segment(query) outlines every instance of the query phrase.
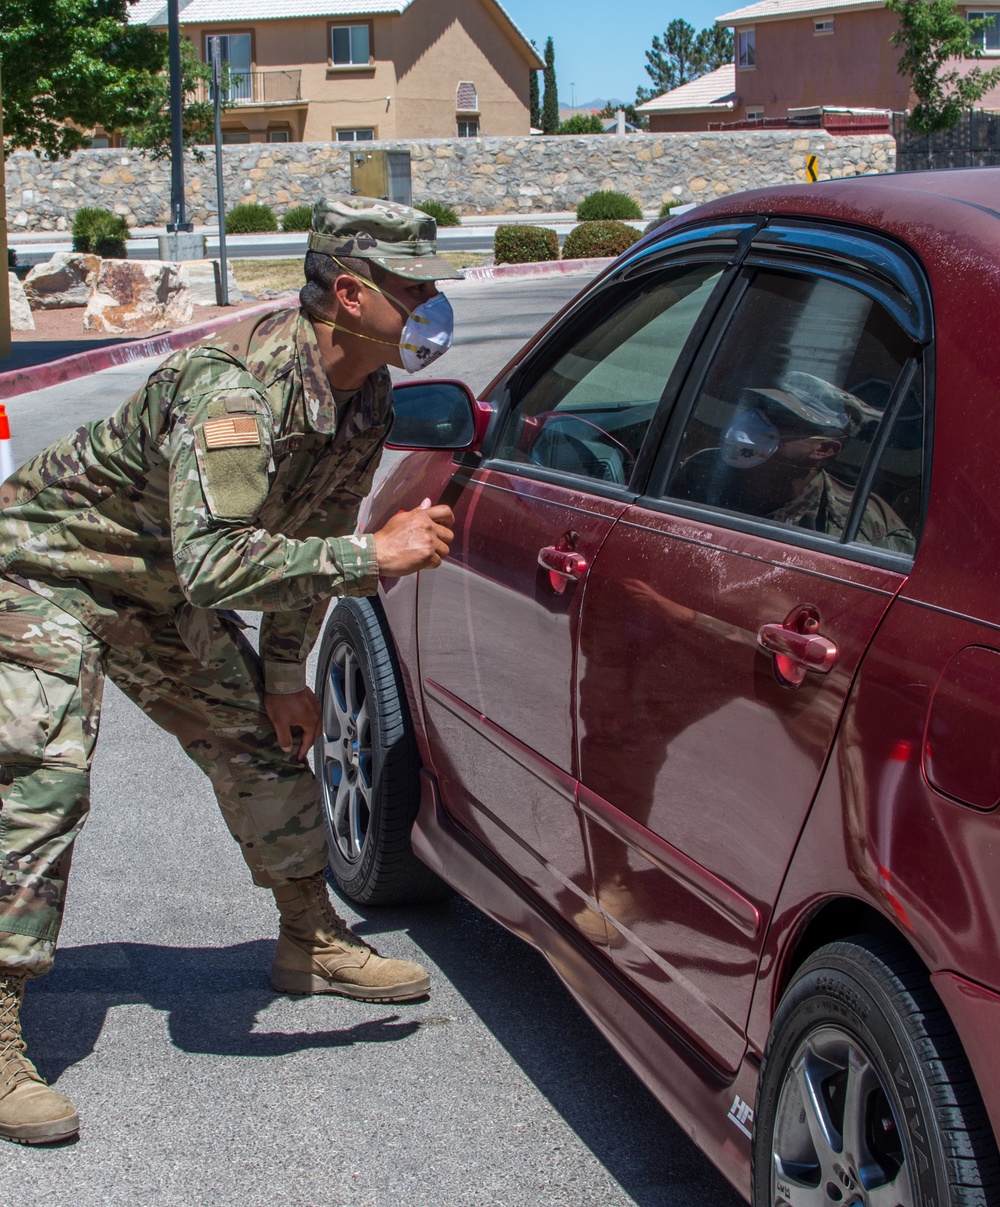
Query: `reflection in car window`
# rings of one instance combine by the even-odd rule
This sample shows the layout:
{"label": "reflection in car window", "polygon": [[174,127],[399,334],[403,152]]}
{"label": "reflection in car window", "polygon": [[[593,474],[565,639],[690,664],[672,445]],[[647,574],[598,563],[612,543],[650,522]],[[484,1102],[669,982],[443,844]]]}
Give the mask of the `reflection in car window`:
{"label": "reflection in car window", "polygon": [[622,485],[628,482],[646,432],[674,366],[697,319],[725,268],[717,263],[684,268],[635,284],[626,294],[608,294],[607,311],[526,392],[510,416],[496,452],[497,457]]}
{"label": "reflection in car window", "polygon": [[[923,408],[912,387],[891,418],[885,414],[913,350],[912,340],[877,301],[841,282],[802,274],[760,271],[749,286],[712,362],[683,437],[681,455],[667,487],[668,496],[811,530],[839,541],[851,541],[906,553],[913,553],[920,491]],[[855,508],[855,493],[884,418],[892,425],[872,487]]]}

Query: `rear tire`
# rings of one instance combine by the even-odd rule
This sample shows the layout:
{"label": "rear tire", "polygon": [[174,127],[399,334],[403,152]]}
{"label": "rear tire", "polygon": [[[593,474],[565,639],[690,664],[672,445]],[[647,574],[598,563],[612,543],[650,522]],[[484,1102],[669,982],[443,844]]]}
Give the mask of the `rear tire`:
{"label": "rear tire", "polygon": [[420,802],[419,759],[400,672],[382,608],[377,599],[344,598],[338,601],[327,622],[320,648],[316,687],[323,714],[322,731],[314,749],[316,775],[320,783],[329,843],[331,872],[342,895],[361,905],[401,904],[439,900],[448,895],[448,887],[413,854],[409,835]]}
{"label": "rear tire", "polygon": [[919,960],[901,945],[873,936],[861,936],[823,947],[808,958],[791,983],[776,1012],[758,1082],[753,1149],[753,1201],[756,1207],[803,1207],[839,1203],[846,1207],[996,1207],[1000,1180],[996,1144],[978,1089],[953,1027]]}

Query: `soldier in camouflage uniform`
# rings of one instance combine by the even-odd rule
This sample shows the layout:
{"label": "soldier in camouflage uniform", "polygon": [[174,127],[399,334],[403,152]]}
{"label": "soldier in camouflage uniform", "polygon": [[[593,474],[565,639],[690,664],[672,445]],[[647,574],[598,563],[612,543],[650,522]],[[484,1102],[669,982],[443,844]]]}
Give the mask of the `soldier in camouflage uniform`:
{"label": "soldier in camouflage uniform", "polygon": [[[285,993],[333,992],[366,1000],[403,1000],[426,995],[430,981],[421,965],[383,957],[351,932],[332,908],[323,877],[327,856],[320,793],[305,758],[320,729],[319,705],[305,683],[305,664],[332,595],[374,595],[380,573],[394,576],[437,566],[448,551],[453,518],[448,506],[426,506],[396,516],[378,533],[353,536],[360,504],[369,489],[393,415],[388,363],[412,369],[440,354],[450,341],[450,309],[433,282],[460,275],[435,254],[435,223],[424,214],[392,203],[349,197],[321,201],[315,206],[300,307],[249,319],[168,359],[111,417],[85,426],[31,460],[0,487],[0,1137],[33,1144],[64,1138],[79,1129],[74,1106],[44,1083],[25,1054],[18,1018],[25,980],[50,969],[61,920],[72,848],[89,809],[89,774],[106,674],[181,745],[210,778],[225,820],[258,885],[273,891],[281,919],[271,983]],[[257,657],[234,608],[264,612]]]}

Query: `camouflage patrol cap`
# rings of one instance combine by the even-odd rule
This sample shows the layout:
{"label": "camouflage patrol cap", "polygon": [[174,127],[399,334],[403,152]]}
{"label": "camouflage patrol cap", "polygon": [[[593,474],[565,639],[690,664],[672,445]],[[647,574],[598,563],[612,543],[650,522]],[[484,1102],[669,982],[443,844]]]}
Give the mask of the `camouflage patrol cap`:
{"label": "camouflage patrol cap", "polygon": [[781,378],[776,389],[750,389],[746,391],[752,404],[763,406],[769,416],[782,427],[803,427],[815,432],[853,437],[868,420],[879,418],[879,412],[854,395],[815,375],[800,371],[789,371]]}
{"label": "camouflage patrol cap", "polygon": [[436,253],[436,222],[432,217],[408,206],[388,201],[353,195],[338,195],[319,199],[314,205],[308,248],[333,257],[348,256],[371,260],[393,274],[419,281],[462,278],[463,274]]}

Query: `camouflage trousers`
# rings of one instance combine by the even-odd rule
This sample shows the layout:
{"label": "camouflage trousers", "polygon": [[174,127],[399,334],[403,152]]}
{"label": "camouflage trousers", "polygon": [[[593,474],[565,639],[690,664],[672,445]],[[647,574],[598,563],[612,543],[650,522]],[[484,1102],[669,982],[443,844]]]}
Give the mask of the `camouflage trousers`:
{"label": "camouflage trousers", "polygon": [[211,611],[199,611],[197,640],[184,633],[196,656],[171,624],[144,650],[125,652],[102,642],[54,602],[0,578],[0,966],[39,975],[51,968],[63,911],[73,845],[90,809],[90,763],[98,734],[102,691],[105,674],[161,727],[177,737],[186,754],[209,776],[225,820],[258,884],[308,876],[326,867],[327,853],[319,790],[310,768],[279,748],[264,706],[258,657],[236,621]]}

